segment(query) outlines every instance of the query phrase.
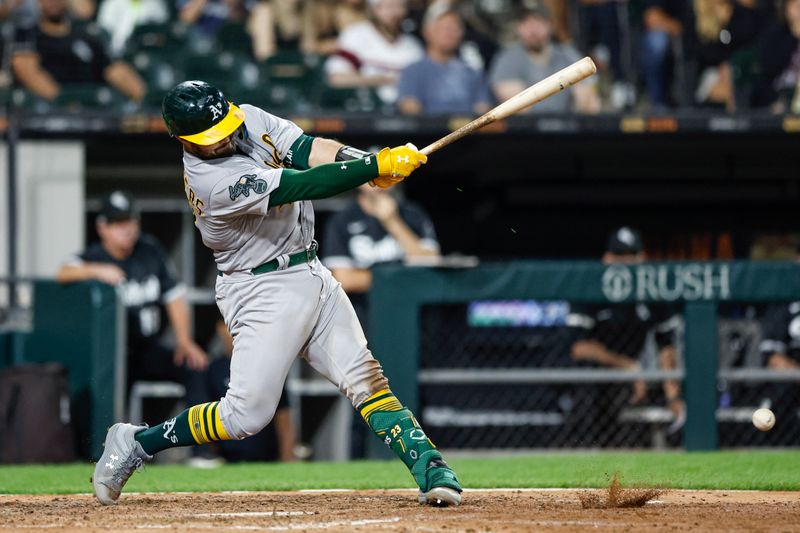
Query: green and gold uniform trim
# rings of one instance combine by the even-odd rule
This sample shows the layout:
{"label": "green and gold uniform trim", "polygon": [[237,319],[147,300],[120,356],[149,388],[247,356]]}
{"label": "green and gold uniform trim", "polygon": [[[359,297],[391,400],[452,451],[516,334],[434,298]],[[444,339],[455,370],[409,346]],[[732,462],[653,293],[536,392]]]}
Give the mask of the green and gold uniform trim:
{"label": "green and gold uniform trim", "polygon": [[190,408],[188,419],[192,436],[197,444],[202,444],[214,441],[227,440],[231,440],[221,422],[219,410],[219,401],[196,405]]}
{"label": "green and gold uniform trim", "polygon": [[359,406],[359,412],[364,419],[368,424],[371,415],[377,412],[391,412],[403,410],[403,407],[394,395],[389,389],[384,389],[373,394]]}

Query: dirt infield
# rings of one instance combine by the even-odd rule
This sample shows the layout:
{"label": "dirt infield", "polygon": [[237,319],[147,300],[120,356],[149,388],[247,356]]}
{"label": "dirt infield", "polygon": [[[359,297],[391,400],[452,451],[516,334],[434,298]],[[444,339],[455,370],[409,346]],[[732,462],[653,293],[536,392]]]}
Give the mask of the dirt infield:
{"label": "dirt infield", "polygon": [[412,491],[283,492],[279,493],[123,494],[119,506],[103,508],[88,495],[62,496],[0,496],[0,532],[15,531],[57,530],[61,532],[109,530],[122,531],[157,529],[204,531],[438,531],[492,532],[527,531],[575,531],[598,528],[620,531],[800,531],[800,492],[710,491],[668,491],[642,507],[589,509],[583,507],[580,499],[590,491],[570,490],[511,490],[467,491],[462,507],[442,509],[420,506]]}

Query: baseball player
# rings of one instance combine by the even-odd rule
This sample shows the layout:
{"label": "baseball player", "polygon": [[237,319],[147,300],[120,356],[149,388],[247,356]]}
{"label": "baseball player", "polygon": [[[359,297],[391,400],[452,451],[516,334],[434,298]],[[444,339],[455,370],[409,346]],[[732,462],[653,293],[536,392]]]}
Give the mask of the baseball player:
{"label": "baseball player", "polygon": [[130,475],[156,453],[167,448],[248,437],[259,432],[272,418],[288,371],[299,354],[346,395],[376,435],[407,465],[420,489],[419,502],[435,505],[459,505],[462,489],[456,477],[410,411],[393,395],[379,363],[373,358],[349,300],[328,269],[317,260],[317,246],[313,238],[314,214],[310,200],[332,196],[368,182],[385,189],[399,183],[428,159],[411,145],[366,153],[328,139],[308,136],[295,124],[256,107],[230,103],[219,90],[201,81],[187,81],[173,88],[164,99],[162,111],[169,133],[183,145],[184,189],[203,241],[214,253],[219,272],[216,283],[216,301],[234,341],[229,388],[222,400],[193,406],[181,414],[154,427],[119,423],[109,429],[103,454],[96,465],[92,481],[97,498],[105,505],[116,503]]}

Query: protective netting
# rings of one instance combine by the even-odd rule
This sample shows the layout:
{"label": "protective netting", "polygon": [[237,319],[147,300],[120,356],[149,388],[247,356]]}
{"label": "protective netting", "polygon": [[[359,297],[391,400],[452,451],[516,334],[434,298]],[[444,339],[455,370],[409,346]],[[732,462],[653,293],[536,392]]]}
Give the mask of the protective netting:
{"label": "protective netting", "polygon": [[[638,447],[668,448],[681,446],[686,412],[682,389],[684,317],[680,306],[629,304],[571,305],[567,302],[489,301],[455,305],[432,305],[423,307],[421,316],[420,415],[432,438],[445,448],[480,449]],[[768,324],[777,306],[724,304],[719,309],[718,423],[720,446],[800,445],[800,384],[788,380],[768,365],[764,352],[764,331],[791,330],[786,323],[774,328]],[[771,406],[779,422],[773,431],[761,434],[750,422],[754,408]],[[798,353],[800,357],[800,319],[797,320]]]}

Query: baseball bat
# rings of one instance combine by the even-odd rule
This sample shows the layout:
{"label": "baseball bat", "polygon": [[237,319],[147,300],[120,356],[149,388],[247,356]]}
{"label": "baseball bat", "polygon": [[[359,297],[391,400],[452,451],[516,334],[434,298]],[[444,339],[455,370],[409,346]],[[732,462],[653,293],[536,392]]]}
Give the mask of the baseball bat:
{"label": "baseball bat", "polygon": [[424,155],[429,155],[438,150],[487,125],[517,113],[595,74],[597,69],[591,58],[585,57],[552,75],[530,86],[476,119],[425,147],[421,151]]}

